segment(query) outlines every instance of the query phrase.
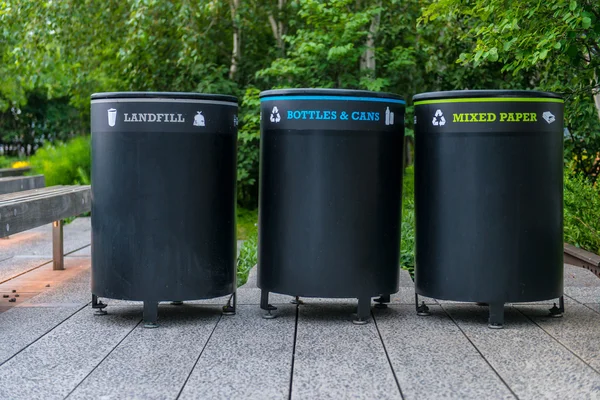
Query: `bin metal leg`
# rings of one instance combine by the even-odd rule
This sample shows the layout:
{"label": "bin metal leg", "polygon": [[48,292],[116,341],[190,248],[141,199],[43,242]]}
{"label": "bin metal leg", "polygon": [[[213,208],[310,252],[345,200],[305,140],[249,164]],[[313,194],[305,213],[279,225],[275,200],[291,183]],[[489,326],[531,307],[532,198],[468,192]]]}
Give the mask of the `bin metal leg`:
{"label": "bin metal leg", "polygon": [[388,295],[382,295],[378,298],[374,300],[377,304],[375,304],[375,308],[380,309],[385,309],[389,306],[386,304],[391,302],[391,295],[387,294]]}
{"label": "bin metal leg", "polygon": [[268,312],[265,314],[263,314],[263,318],[266,319],[272,319],[276,317],[276,315],[271,312],[278,309],[270,304],[269,303],[269,291],[265,290],[261,290],[261,300],[260,305],[261,309],[265,310]]}
{"label": "bin metal leg", "polygon": [[234,291],[234,292],[230,298],[229,298],[227,303],[223,308],[222,314],[225,316],[231,316],[236,314],[237,293],[237,291]]}
{"label": "bin metal leg", "polygon": [[97,296],[93,294],[92,295],[92,309],[94,309],[95,310],[94,315],[100,316],[108,314],[106,313],[108,312],[104,310],[107,306],[107,305],[100,301],[99,301]]}
{"label": "bin metal leg", "polygon": [[370,296],[368,297],[362,297],[358,298],[357,318],[353,320],[353,323],[357,325],[363,325],[368,323],[370,314],[371,298]]}
{"label": "bin metal leg", "polygon": [[554,305],[549,311],[549,316],[555,318],[559,318],[563,316],[565,310],[564,303],[564,296],[559,297],[559,304],[558,308],[555,302]]}
{"label": "bin metal leg", "polygon": [[144,301],[143,306],[143,312],[144,328],[154,328],[158,327],[157,321],[158,315],[158,302],[154,301]]}
{"label": "bin metal leg", "polygon": [[502,329],[504,322],[504,303],[489,303],[489,320],[488,327],[492,329]]}
{"label": "bin metal leg", "polygon": [[53,239],[53,270],[64,270],[64,257],[63,248],[64,250],[63,241],[63,220],[53,221],[52,237]]}
{"label": "bin metal leg", "polygon": [[418,294],[415,293],[415,303],[416,311],[418,316],[429,316],[430,314],[428,306],[426,305],[424,301],[419,306],[419,298]]}

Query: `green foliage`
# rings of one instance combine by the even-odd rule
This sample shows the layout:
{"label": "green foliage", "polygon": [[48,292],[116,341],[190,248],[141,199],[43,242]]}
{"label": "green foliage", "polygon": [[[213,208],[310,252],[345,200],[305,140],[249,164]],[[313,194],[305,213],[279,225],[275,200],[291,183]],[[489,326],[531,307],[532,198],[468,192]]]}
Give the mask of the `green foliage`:
{"label": "green foliage", "polygon": [[360,8],[355,0],[338,0],[326,2],[315,0],[305,0],[292,3],[292,22],[296,31],[285,36],[286,50],[285,56],[277,58],[268,68],[258,71],[257,76],[264,78],[269,85],[274,86],[291,83],[296,87],[334,87],[355,88],[367,86],[367,82],[361,83],[361,73],[357,69],[367,33],[366,27],[370,22],[372,15],[381,12],[381,8],[369,4]]}
{"label": "green foliage", "polygon": [[466,2],[459,0],[440,0],[431,3],[424,11],[421,21],[437,23],[438,19],[447,20],[453,23],[468,20],[470,27],[457,37],[458,41],[469,45],[457,59],[464,70],[472,69],[477,70],[494,65],[511,74],[514,79],[521,80],[524,74],[530,77],[522,87],[560,92],[566,99],[565,124],[569,131],[565,143],[565,158],[567,162],[575,161],[575,167],[593,181],[600,173],[600,161],[596,157],[600,150],[600,2],[592,0],[564,0],[535,2],[520,0],[507,2],[503,0],[477,0]]}
{"label": "green foliage", "polygon": [[15,107],[0,113],[0,143],[14,146],[19,149],[13,151],[14,155],[23,150],[26,154],[28,146],[32,151],[47,142],[64,141],[88,130],[88,120],[82,118],[82,114],[76,108],[69,104],[69,99],[65,97],[61,98],[49,99],[40,90],[27,93],[27,103],[19,107]]}
{"label": "green foliage", "polygon": [[250,270],[258,263],[258,233],[254,232],[243,244],[240,250],[237,262],[237,285],[238,287],[246,283]]}
{"label": "green foliage", "polygon": [[250,210],[237,206],[237,240],[245,240],[249,238],[257,232],[258,213],[258,209]]}
{"label": "green foliage", "polygon": [[238,134],[237,163],[237,184],[238,202],[241,206],[253,208],[257,206],[258,190],[259,157],[260,151],[260,102],[258,96],[260,92],[257,88],[250,87],[246,91],[241,103],[242,116]]}
{"label": "green foliage", "polygon": [[66,143],[47,144],[42,148],[37,151],[35,155],[30,158],[31,165],[35,174],[44,174],[47,186],[60,185],[83,184],[89,184],[91,173],[91,159],[90,136],[84,136],[75,138]]}
{"label": "green foliage", "polygon": [[12,157],[0,156],[0,168],[11,168],[13,162],[19,161],[19,159],[15,157]]}
{"label": "green foliage", "polygon": [[[600,163],[595,156],[600,150],[600,94],[596,107],[592,96],[597,92],[600,73],[600,2],[589,0],[561,0],[546,2],[487,0],[327,0],[230,1],[87,0],[10,0],[0,2],[0,112],[0,135],[7,140],[18,140],[37,145],[53,140],[67,140],[70,136],[88,132],[89,94],[100,91],[159,90],[233,94],[240,98],[238,202],[245,207],[256,207],[258,190],[259,134],[258,91],[278,87],[354,88],[394,92],[409,98],[418,92],[460,89],[540,89],[561,92],[567,100],[565,158],[593,180],[600,171]],[[412,108],[409,103],[405,119],[407,136],[413,135]],[[240,52],[234,52],[234,33],[240,40]]]}
{"label": "green foliage", "polygon": [[594,253],[600,254],[600,188],[597,184],[593,186],[585,176],[566,170],[564,178],[564,241]]}
{"label": "green foliage", "polygon": [[401,241],[400,262],[401,268],[408,270],[411,274],[414,274],[415,259],[415,218],[414,195],[414,169],[412,166],[405,169],[403,181],[402,223],[401,228]]}

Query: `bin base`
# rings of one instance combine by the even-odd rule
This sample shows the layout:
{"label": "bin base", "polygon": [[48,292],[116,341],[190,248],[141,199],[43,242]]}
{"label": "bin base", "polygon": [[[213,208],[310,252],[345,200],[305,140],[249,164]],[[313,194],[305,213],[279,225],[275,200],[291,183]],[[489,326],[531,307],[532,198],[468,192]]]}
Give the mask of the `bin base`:
{"label": "bin base", "polygon": [[378,309],[384,309],[388,308],[388,304],[386,303],[390,303],[391,300],[390,295],[381,295],[380,297],[374,300],[377,303],[374,307]]}
{"label": "bin base", "polygon": [[92,309],[94,309],[95,310],[94,315],[99,316],[106,315],[108,311],[104,310],[107,306],[107,305],[98,300],[97,296],[93,294],[92,297]]}
{"label": "bin base", "polygon": [[488,327],[492,329],[502,329],[504,322],[504,303],[489,303],[489,310]]}
{"label": "bin base", "polygon": [[[143,320],[145,328],[154,328],[158,327],[157,321],[158,317],[158,310],[159,302],[155,300],[149,301],[143,301]],[[107,314],[106,307],[108,305],[100,301],[98,296],[92,293],[92,308],[94,310],[94,315],[100,316]],[[222,309],[222,314],[228,316],[236,314],[236,307],[237,303],[236,298],[236,292],[234,292],[226,304]],[[169,305],[180,306],[185,303],[182,301],[171,301]]]}
{"label": "bin base", "polygon": [[143,301],[143,312],[144,328],[154,328],[158,327],[157,321],[158,315],[158,302],[154,301]]}
{"label": "bin base", "polygon": [[222,314],[225,316],[232,316],[236,314],[236,309],[237,299],[236,292],[234,292],[230,298],[225,306],[223,306],[222,310]]}
{"label": "bin base", "polygon": [[[371,311],[370,307],[371,305],[371,296],[358,297],[357,313],[354,316],[353,323],[357,325],[362,325],[368,323]],[[260,308],[268,312],[262,316],[265,319],[271,319],[276,318],[276,314],[271,313],[278,309],[269,303],[269,291],[261,289],[261,295]],[[387,308],[387,303],[391,302],[389,293],[385,295],[380,295],[380,297],[375,300],[378,304],[375,306],[378,308]],[[299,306],[305,303],[301,300],[298,295],[290,302]]]}
{"label": "bin base", "polygon": [[[505,302],[493,302],[489,303],[481,302],[476,302],[476,305],[481,306],[489,306],[488,327],[491,329],[502,329],[504,324],[504,310]],[[564,303],[564,295],[559,298],[559,306],[555,302],[551,309],[549,309],[549,317],[555,318],[559,318],[563,316],[565,310]],[[420,305],[419,302],[419,295],[415,293],[415,303],[417,315],[422,316],[426,316],[430,315],[429,309],[423,301]]]}
{"label": "bin base", "polygon": [[415,301],[416,311],[418,316],[430,316],[429,307],[425,304],[424,300],[419,306],[419,295],[415,293]]}
{"label": "bin base", "polygon": [[564,296],[559,297],[559,306],[557,307],[555,302],[553,306],[549,311],[549,316],[555,318],[560,318],[563,316],[565,308],[564,305]]}
{"label": "bin base", "polygon": [[272,319],[276,318],[276,314],[272,314],[272,311],[274,311],[278,309],[269,303],[269,292],[261,289],[261,293],[260,308],[266,311],[267,311],[267,313],[262,315],[264,319]]}

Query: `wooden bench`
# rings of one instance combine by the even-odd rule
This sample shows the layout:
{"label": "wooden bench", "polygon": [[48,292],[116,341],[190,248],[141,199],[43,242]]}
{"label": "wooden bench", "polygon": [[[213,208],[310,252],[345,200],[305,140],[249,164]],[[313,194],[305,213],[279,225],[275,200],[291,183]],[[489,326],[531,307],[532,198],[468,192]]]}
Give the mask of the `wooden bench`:
{"label": "wooden bench", "polygon": [[8,177],[0,178],[0,195],[17,192],[41,188],[45,187],[45,179],[43,175],[36,175],[32,176],[26,176]]}
{"label": "wooden bench", "polygon": [[23,167],[19,168],[8,168],[0,169],[0,178],[7,177],[18,176],[22,176],[26,173],[31,171],[31,167]]}
{"label": "wooden bench", "polygon": [[0,238],[51,223],[53,224],[53,270],[64,270],[63,237],[63,219],[76,216],[91,211],[91,191],[90,186],[53,186],[47,188],[23,191],[15,193],[0,195]]}
{"label": "wooden bench", "polygon": [[564,263],[584,268],[594,273],[598,277],[600,278],[600,256],[591,252],[578,248],[570,244],[566,243],[564,245]]}

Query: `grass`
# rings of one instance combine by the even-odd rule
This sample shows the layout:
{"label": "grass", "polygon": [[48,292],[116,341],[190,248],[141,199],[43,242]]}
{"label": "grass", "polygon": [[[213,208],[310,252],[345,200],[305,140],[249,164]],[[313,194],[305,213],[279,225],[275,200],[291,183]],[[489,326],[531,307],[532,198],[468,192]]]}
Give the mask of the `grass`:
{"label": "grass", "polygon": [[258,209],[250,210],[239,207],[237,209],[237,240],[244,240],[237,261],[237,285],[238,287],[246,283],[250,271],[257,263],[258,223]]}
{"label": "grass", "polygon": [[14,157],[0,156],[0,168],[12,168],[12,164],[19,161],[23,161],[23,160],[17,157]]}
{"label": "grass", "polygon": [[257,225],[258,221],[258,209],[250,210],[239,207],[237,209],[237,240],[246,240],[253,236],[254,233],[256,233],[258,229]]}
{"label": "grass", "polygon": [[402,221],[401,226],[401,239],[400,264],[402,268],[408,270],[412,277],[414,276],[415,254],[414,255],[415,243],[415,223],[414,200],[414,170],[413,165],[405,169],[403,181]]}

